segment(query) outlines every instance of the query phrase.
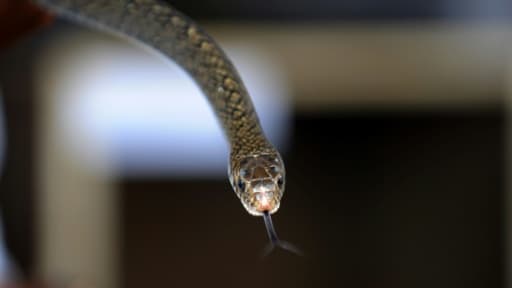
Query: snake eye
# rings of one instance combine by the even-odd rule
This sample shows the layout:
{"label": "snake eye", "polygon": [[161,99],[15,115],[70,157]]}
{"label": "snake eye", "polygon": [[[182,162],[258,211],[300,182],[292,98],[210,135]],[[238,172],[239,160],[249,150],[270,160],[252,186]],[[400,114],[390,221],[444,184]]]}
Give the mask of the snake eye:
{"label": "snake eye", "polygon": [[245,182],[240,179],[237,184],[238,187],[241,191],[245,191]]}
{"label": "snake eye", "polygon": [[281,189],[284,183],[284,180],[282,176],[279,176],[278,181],[277,179],[277,183],[280,189]]}
{"label": "snake eye", "polygon": [[272,175],[273,177],[277,176],[280,172],[280,170],[278,166],[271,166],[269,169],[269,171]]}

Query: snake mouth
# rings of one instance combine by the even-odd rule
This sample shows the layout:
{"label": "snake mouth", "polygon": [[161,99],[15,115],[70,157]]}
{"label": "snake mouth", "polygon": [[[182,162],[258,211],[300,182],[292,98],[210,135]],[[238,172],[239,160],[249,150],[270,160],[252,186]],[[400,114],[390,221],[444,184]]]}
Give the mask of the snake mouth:
{"label": "snake mouth", "polygon": [[249,185],[250,201],[251,206],[259,213],[257,214],[262,214],[266,211],[271,213],[276,210],[277,203],[279,202],[277,190],[278,188],[272,179],[265,179],[261,180],[254,181]]}
{"label": "snake mouth", "polygon": [[246,201],[242,201],[246,209],[251,215],[258,216],[262,216],[266,211],[270,214],[275,213],[278,209],[280,204],[279,199],[275,196],[273,192],[258,192],[260,193],[255,193]]}
{"label": "snake mouth", "polygon": [[266,193],[268,194],[260,193],[255,193],[251,195],[246,195],[246,197],[241,196],[241,201],[244,207],[248,213],[254,216],[263,216],[264,213],[267,212],[271,214],[275,213],[279,208],[280,204],[278,197],[274,197],[274,195],[268,195],[274,193]]}
{"label": "snake mouth", "polygon": [[272,192],[264,192],[262,193],[255,193],[254,197],[255,199],[255,209],[262,213],[266,211],[271,211],[275,205],[275,200]]}

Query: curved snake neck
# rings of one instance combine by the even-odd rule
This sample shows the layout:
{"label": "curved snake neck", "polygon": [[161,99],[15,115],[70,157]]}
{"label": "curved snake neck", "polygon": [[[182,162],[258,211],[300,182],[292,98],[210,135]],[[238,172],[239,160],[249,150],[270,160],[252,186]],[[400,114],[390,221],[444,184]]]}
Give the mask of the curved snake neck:
{"label": "curved snake neck", "polygon": [[189,73],[207,97],[213,107],[216,114],[230,143],[232,159],[250,155],[277,153],[273,147],[266,138],[262,130],[254,108],[247,91],[236,69],[223,51],[213,39],[192,20],[163,1],[155,0],[35,0],[39,4],[91,26],[96,26],[126,35],[148,45],[172,59]]}

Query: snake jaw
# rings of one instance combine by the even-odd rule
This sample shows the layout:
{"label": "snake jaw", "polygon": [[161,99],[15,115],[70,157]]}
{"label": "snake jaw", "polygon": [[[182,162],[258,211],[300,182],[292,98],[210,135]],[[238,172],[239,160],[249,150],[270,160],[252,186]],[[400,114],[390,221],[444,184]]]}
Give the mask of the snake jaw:
{"label": "snake jaw", "polygon": [[278,190],[276,183],[269,179],[264,180],[259,180],[255,183],[251,183],[249,189],[253,190],[249,192],[252,197],[251,201],[252,205],[257,212],[262,213],[265,211],[268,211],[272,213],[277,210],[277,205],[280,199],[276,199],[275,195]]}
{"label": "snake jaw", "polygon": [[256,216],[261,216],[266,212],[273,214],[279,209],[281,199],[284,191],[284,179],[285,173],[281,158],[276,154],[263,154],[261,155],[254,155],[238,158],[231,161],[230,174],[230,180],[234,190],[240,199],[243,205],[250,214]]}
{"label": "snake jaw", "polygon": [[256,206],[257,210],[261,212],[273,210],[274,205],[272,197],[273,196],[273,192],[267,192],[269,193],[262,192],[264,193],[255,193]]}

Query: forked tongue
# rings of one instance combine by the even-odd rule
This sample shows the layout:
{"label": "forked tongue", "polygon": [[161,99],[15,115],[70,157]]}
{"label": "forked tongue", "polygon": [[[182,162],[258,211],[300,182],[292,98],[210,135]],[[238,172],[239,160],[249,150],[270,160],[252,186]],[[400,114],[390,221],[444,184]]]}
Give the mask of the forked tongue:
{"label": "forked tongue", "polygon": [[263,214],[263,217],[268,236],[270,241],[263,250],[262,257],[266,257],[277,247],[290,252],[299,256],[303,256],[303,254],[297,247],[290,243],[279,239],[275,230],[273,224],[270,213],[266,210]]}

